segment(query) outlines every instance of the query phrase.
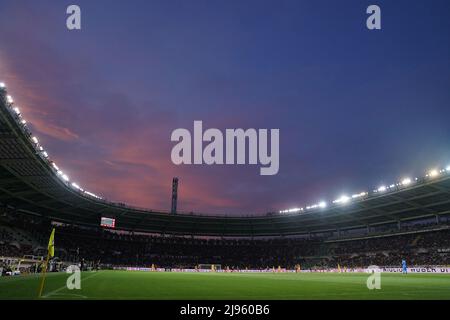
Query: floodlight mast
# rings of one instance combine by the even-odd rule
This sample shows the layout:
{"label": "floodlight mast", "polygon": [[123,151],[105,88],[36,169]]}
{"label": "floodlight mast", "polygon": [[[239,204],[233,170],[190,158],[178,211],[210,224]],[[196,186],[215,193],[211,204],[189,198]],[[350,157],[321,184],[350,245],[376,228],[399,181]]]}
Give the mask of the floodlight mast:
{"label": "floodlight mast", "polygon": [[172,197],[171,210],[171,214],[176,214],[177,212],[177,201],[178,183],[178,178],[176,177],[174,177],[172,183]]}

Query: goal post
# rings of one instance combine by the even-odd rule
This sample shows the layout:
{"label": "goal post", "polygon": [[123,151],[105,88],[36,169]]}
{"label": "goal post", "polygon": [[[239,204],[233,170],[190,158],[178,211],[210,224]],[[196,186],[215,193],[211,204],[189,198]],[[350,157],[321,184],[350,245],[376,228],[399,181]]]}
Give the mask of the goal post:
{"label": "goal post", "polygon": [[197,267],[198,270],[201,271],[212,271],[210,272],[221,271],[222,269],[221,264],[198,264]]}

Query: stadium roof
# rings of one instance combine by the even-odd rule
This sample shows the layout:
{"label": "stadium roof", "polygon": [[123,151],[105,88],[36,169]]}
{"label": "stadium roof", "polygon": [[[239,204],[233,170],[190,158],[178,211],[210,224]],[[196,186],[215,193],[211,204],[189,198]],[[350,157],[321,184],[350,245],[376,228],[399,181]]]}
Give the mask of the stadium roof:
{"label": "stadium roof", "polygon": [[285,214],[245,217],[231,217],[208,215],[182,214],[171,214],[167,212],[137,208],[119,203],[107,201],[69,181],[68,177],[53,163],[49,160],[48,155],[28,129],[19,109],[15,108],[12,98],[8,96],[4,84],[0,83],[0,203],[29,214],[40,215],[56,221],[99,226],[101,216],[116,218],[116,228],[127,230],[167,234],[218,236],[231,237],[292,235],[349,229],[450,214],[450,169],[430,172],[425,178],[408,181],[377,189],[372,192],[340,197],[330,205],[322,203],[305,208],[298,208]]}

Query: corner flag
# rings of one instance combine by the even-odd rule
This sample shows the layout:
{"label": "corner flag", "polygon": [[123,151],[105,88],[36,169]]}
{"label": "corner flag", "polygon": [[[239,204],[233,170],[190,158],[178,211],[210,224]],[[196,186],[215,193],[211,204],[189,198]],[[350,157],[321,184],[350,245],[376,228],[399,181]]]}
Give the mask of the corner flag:
{"label": "corner flag", "polygon": [[43,292],[46,275],[48,266],[49,260],[51,257],[54,257],[54,242],[55,228],[53,228],[53,229],[50,236],[48,244],[48,252],[43,271],[42,272],[42,277],[38,295],[39,299],[42,295],[42,291]]}
{"label": "corner flag", "polygon": [[53,229],[50,236],[48,246],[48,253],[49,257],[54,257],[54,242],[55,228],[53,228]]}

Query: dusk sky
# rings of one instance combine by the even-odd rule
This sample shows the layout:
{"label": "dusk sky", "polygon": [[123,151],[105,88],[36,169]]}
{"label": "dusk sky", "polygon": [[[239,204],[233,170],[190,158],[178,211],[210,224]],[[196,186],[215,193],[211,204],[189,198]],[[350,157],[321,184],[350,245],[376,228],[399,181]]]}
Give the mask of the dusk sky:
{"label": "dusk sky", "polygon": [[[111,200],[149,208],[169,210],[172,177],[179,176],[179,207],[181,211],[239,214],[261,213],[335,199],[341,195],[364,191],[408,177],[422,176],[428,169],[450,165],[450,0],[420,1],[300,1],[148,1],[64,0],[50,1],[0,0],[0,81],[5,82],[33,131],[52,158],[72,179],[86,189]],[[202,120],[205,128],[280,128],[280,170],[276,176],[260,176],[259,165],[175,166],[171,161],[171,132],[178,128],[193,129],[193,120]],[[366,27],[366,7],[371,4],[380,5],[382,12],[382,30],[369,31]],[[70,31],[66,28],[66,7],[71,4],[80,5],[82,13],[82,30]]]}

